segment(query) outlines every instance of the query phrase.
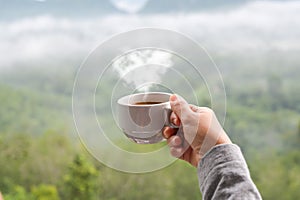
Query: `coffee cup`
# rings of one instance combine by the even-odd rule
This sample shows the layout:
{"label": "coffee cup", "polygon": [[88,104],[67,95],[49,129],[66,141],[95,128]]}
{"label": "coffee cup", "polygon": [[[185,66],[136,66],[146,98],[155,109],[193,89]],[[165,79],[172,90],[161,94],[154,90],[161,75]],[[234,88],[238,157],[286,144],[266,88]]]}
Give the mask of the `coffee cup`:
{"label": "coffee cup", "polygon": [[170,115],[172,111],[170,105],[169,99],[171,95],[170,93],[156,92],[150,92],[148,93],[140,93],[128,95],[121,98],[117,101],[118,107],[118,120],[119,126],[127,137],[133,141],[140,144],[151,144],[160,142],[164,140],[162,133],[164,127],[169,126],[175,128],[179,128],[170,122]]}

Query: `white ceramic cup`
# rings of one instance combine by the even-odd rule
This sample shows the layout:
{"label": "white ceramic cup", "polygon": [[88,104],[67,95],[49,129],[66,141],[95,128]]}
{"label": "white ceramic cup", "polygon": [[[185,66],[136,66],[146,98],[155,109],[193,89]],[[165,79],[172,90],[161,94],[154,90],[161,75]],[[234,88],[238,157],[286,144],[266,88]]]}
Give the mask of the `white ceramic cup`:
{"label": "white ceramic cup", "polygon": [[[141,144],[151,144],[160,142],[164,140],[162,133],[164,127],[169,126],[174,128],[178,128],[170,122],[170,115],[172,111],[170,107],[169,97],[172,95],[170,93],[154,92],[148,93],[139,93],[126,96],[123,97],[118,100],[118,120],[119,126],[122,130],[126,136],[135,142]],[[141,102],[155,102],[155,104],[144,104]]]}

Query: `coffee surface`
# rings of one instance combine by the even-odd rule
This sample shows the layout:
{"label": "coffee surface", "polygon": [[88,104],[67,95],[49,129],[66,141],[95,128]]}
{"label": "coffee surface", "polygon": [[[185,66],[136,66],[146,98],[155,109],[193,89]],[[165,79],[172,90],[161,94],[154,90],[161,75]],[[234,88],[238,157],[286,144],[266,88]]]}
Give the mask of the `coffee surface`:
{"label": "coffee surface", "polygon": [[133,104],[135,105],[150,105],[164,103],[162,102],[156,102],[149,101],[145,102],[137,102]]}

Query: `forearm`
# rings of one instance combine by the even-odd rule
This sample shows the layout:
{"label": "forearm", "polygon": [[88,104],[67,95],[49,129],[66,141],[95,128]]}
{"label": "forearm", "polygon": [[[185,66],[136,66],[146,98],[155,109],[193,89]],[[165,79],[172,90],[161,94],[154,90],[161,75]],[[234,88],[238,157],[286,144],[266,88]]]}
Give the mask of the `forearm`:
{"label": "forearm", "polygon": [[209,151],[202,159],[198,166],[198,173],[200,189],[204,200],[219,199],[261,199],[259,192],[254,184],[251,179],[248,168],[240,149],[237,145],[231,144],[225,144],[216,146]]}

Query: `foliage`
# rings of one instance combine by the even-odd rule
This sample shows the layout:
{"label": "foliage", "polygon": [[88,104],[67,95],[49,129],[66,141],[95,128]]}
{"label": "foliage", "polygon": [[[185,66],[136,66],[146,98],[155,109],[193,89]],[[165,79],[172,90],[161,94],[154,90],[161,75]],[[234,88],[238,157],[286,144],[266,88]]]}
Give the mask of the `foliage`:
{"label": "foliage", "polygon": [[[143,174],[128,174],[115,171],[91,159],[74,138],[71,124],[72,118],[70,108],[72,83],[74,71],[50,74],[50,72],[28,71],[24,73],[9,74],[5,78],[1,77],[0,92],[0,188],[5,200],[66,199],[102,199],[106,200],[165,199],[201,199],[195,169],[184,162],[178,161],[166,168],[155,172]],[[300,153],[299,149],[300,135],[300,115],[299,70],[298,65],[291,63],[288,67],[284,68],[278,66],[271,69],[263,66],[268,61],[256,62],[251,63],[238,62],[229,66],[227,71],[223,71],[227,95],[227,116],[225,124],[225,128],[232,140],[241,147],[251,170],[251,176],[265,199],[300,199],[299,193],[300,183]],[[148,152],[164,143],[150,146],[142,147],[128,143],[120,144],[124,149],[139,152]],[[210,106],[210,99],[205,88],[200,86],[196,90],[201,105]],[[109,93],[108,87],[103,93]],[[103,109],[99,103],[99,110]],[[111,124],[107,123],[108,129]]]}
{"label": "foliage", "polygon": [[[300,185],[300,170],[299,166],[300,162],[300,151],[290,151],[292,152],[287,152],[282,155],[276,154],[272,152],[267,155],[260,155],[256,157],[250,166],[252,174],[254,180],[261,192],[263,199],[299,199],[300,197],[299,189]],[[273,162],[269,162],[270,159]]]}
{"label": "foliage", "polygon": [[10,194],[6,195],[4,195],[4,199],[7,200],[29,200],[33,199],[31,195],[21,186],[16,185],[16,186],[13,187]]}
{"label": "foliage", "polygon": [[76,155],[72,163],[69,167],[67,174],[64,177],[65,189],[65,193],[66,199],[71,199],[75,200],[88,199],[92,200],[97,198],[97,181],[98,173],[94,166],[91,163],[87,162],[83,155]]}
{"label": "foliage", "polygon": [[32,192],[33,199],[40,200],[59,200],[58,192],[57,191],[56,186],[50,185],[49,185],[42,184],[38,186],[34,186],[31,190],[31,194]]}
{"label": "foliage", "polygon": [[31,135],[38,135],[47,130],[52,130],[53,128],[60,129],[71,126],[69,124],[69,120],[66,120],[69,113],[69,109],[66,109],[66,105],[69,103],[70,99],[64,96],[56,95],[51,94],[46,92],[36,92],[30,89],[26,88],[16,88],[9,86],[0,84],[0,99],[1,103],[0,110],[0,114],[1,118],[0,123],[0,131],[3,133],[7,132],[11,133],[20,132],[27,133]]}

